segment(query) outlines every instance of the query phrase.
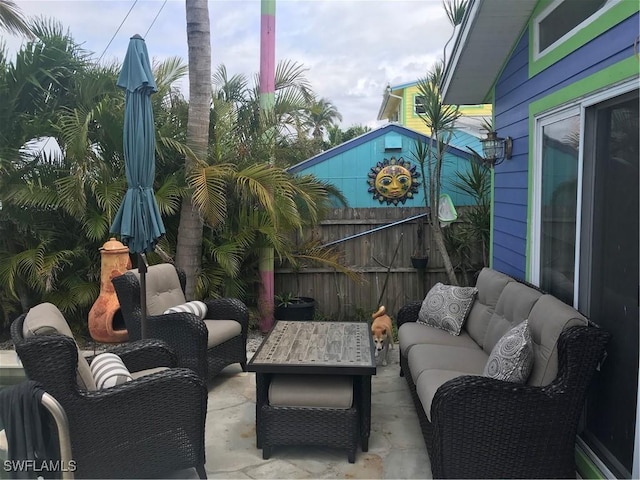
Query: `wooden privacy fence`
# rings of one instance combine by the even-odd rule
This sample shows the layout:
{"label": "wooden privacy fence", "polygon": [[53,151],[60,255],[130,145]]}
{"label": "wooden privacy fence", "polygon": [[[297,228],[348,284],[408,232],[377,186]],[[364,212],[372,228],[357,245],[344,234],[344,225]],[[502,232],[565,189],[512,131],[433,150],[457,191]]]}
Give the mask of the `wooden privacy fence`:
{"label": "wooden privacy fence", "polygon": [[[401,306],[412,300],[422,300],[432,285],[439,281],[448,284],[442,258],[438,252],[430,229],[425,218],[414,219],[385,228],[381,227],[424,214],[425,208],[391,207],[387,208],[337,208],[311,232],[305,232],[324,244],[335,242],[334,247],[342,253],[345,264],[361,275],[361,282],[356,282],[330,268],[306,267],[298,271],[275,267],[275,293],[291,292],[300,296],[313,297],[316,301],[316,312],[325,317],[336,320],[353,319],[364,315],[368,318],[378,307],[378,301],[381,295],[380,304],[385,305],[389,314],[394,317]],[[420,271],[412,267],[410,256],[416,250],[418,226],[423,223],[423,242],[429,253],[429,262],[425,271]],[[395,260],[392,255],[400,244]],[[369,234],[358,235],[371,230],[375,230]]]}

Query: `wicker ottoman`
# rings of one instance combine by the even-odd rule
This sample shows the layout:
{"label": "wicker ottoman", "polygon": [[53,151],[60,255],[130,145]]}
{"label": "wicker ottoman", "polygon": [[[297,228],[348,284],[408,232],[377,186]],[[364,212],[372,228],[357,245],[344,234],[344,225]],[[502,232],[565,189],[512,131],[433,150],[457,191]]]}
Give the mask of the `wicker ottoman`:
{"label": "wicker ottoman", "polygon": [[352,376],[298,375],[273,375],[269,387],[269,402],[262,406],[260,428],[261,445],[264,459],[270,458],[272,446],[300,445],[320,446],[347,449],[349,462],[354,464],[359,435],[359,416],[355,406]]}

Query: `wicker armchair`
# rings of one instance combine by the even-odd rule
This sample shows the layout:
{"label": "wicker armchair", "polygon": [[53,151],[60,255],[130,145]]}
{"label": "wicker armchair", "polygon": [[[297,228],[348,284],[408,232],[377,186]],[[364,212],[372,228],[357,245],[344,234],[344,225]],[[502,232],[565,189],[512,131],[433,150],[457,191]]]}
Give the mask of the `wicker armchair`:
{"label": "wicker armchair", "polygon": [[[185,273],[170,263],[150,266],[146,275],[147,297],[147,329],[149,337],[164,340],[176,354],[179,366],[190,368],[198,373],[205,381],[213,378],[226,366],[236,363],[240,363],[242,370],[246,371],[247,358],[246,351],[246,342],[249,322],[248,309],[244,303],[234,298],[206,299],[207,313],[204,321],[192,314],[181,312],[163,314],[166,309],[185,302],[184,294],[186,283]],[[140,299],[140,282],[137,270],[130,270],[112,279],[130,339],[141,339],[141,321],[142,311]]]}
{"label": "wicker armchair", "polygon": [[[558,342],[558,371],[556,379],[546,386],[535,386],[502,381],[475,375],[463,375],[448,381],[437,390],[431,405],[431,422],[427,417],[417,392],[406,357],[401,355],[401,374],[405,377],[414,402],[429,455],[434,478],[575,478],[575,445],[579,419],[585,400],[587,389],[599,363],[610,335],[591,323],[589,326],[573,326],[561,332]],[[421,302],[413,302],[400,309],[397,317],[398,327],[405,323],[416,321]]]}
{"label": "wicker armchair", "polygon": [[[37,382],[60,403],[67,414],[76,478],[164,478],[171,472],[195,468],[200,478],[206,478],[205,465],[204,434],[207,403],[207,389],[201,379],[189,369],[174,368],[176,359],[165,343],[155,340],[133,342],[110,350],[121,358],[135,379],[122,384],[98,390],[90,377],[86,378],[88,362],[80,353],[66,322],[58,310],[52,304],[40,304],[15,320],[11,326],[11,337],[29,379]],[[39,317],[38,329],[33,328],[33,316]]]}

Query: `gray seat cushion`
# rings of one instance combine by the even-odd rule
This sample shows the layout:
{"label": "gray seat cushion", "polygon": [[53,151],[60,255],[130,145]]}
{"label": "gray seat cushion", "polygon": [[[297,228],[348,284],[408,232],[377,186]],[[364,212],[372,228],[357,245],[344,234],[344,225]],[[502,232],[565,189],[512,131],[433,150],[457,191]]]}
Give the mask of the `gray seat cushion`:
{"label": "gray seat cushion", "polygon": [[505,333],[515,326],[520,324],[529,317],[532,307],[543,294],[539,291],[518,282],[510,282],[504,288],[488,324],[486,334],[482,346],[485,351],[490,354],[497,343]]}
{"label": "gray seat cushion", "polygon": [[478,345],[482,345],[487,331],[488,325],[497,305],[500,295],[507,284],[516,280],[500,272],[487,268],[483,268],[478,277],[476,284],[478,293],[469,314],[464,328],[471,337]]}
{"label": "gray seat cushion", "polygon": [[[151,266],[149,267],[145,277],[146,281],[147,303],[147,310],[149,315],[153,316],[162,315],[167,310],[172,307],[186,303],[185,297],[181,287],[178,275],[175,268],[172,264],[165,263]],[[136,276],[139,280],[140,276],[137,269],[133,269],[128,271]]]}
{"label": "gray seat cushion", "polygon": [[[24,338],[40,335],[52,335],[59,334],[64,335],[73,339],[73,334],[64,317],[57,307],[50,303],[43,303],[31,308],[25,317],[22,334]],[[87,390],[95,390],[97,389],[89,364],[78,348],[77,381],[78,387]]]}
{"label": "gray seat cushion", "polygon": [[461,372],[464,374],[477,374],[481,375],[488,359],[488,355],[476,345],[476,348],[456,347],[441,345],[415,345],[409,353],[408,358],[409,368],[415,385],[420,376],[427,370],[451,370]]}
{"label": "gray seat cushion", "polygon": [[482,369],[477,373],[462,372],[453,370],[437,369],[425,371],[421,374],[416,385],[416,391],[428,419],[431,421],[431,407],[433,399],[437,391],[444,383],[460,376],[472,374],[479,375],[482,373]]}
{"label": "gray seat cushion", "polygon": [[443,330],[439,329],[415,322],[409,322],[402,325],[398,331],[398,338],[402,354],[406,357],[414,345],[429,344],[444,345],[477,349],[478,346],[463,328],[459,336],[454,336]]}
{"label": "gray seat cushion", "polygon": [[132,378],[135,379],[148,375],[164,371],[169,369],[169,367],[156,367],[148,369],[142,370],[135,372],[130,372]]}
{"label": "gray seat cushion", "polygon": [[208,333],[207,348],[212,348],[234,337],[241,335],[242,331],[242,328],[240,323],[234,320],[210,320],[205,319],[204,322],[207,328]]}
{"label": "gray seat cushion", "polygon": [[534,353],[534,364],[532,372],[527,382],[529,385],[540,386],[547,385],[553,381],[557,375],[558,363],[557,342],[562,331],[573,326],[589,324],[587,319],[573,308],[551,295],[542,295],[533,307],[529,316],[529,327],[533,343]]}

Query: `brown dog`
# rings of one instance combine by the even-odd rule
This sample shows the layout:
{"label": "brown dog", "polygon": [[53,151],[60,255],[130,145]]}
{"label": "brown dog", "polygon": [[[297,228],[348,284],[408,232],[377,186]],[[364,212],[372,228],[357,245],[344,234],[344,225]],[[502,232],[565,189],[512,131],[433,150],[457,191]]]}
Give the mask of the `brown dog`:
{"label": "brown dog", "polygon": [[373,321],[371,326],[371,330],[375,346],[375,356],[377,360],[381,359],[381,365],[386,366],[388,362],[388,353],[390,348],[393,348],[393,331],[391,318],[385,314],[386,310],[384,306],[381,306],[376,312],[372,314]]}

